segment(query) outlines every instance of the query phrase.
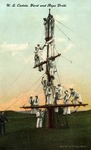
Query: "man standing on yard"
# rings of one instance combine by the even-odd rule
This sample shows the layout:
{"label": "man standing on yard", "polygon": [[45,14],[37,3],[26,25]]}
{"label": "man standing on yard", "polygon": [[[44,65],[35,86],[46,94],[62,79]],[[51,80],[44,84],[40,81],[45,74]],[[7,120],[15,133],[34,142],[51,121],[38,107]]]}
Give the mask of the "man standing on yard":
{"label": "man standing on yard", "polygon": [[5,125],[8,120],[5,116],[3,111],[2,113],[1,111],[0,118],[0,134],[3,135],[5,134]]}
{"label": "man standing on yard", "polygon": [[[30,96],[29,102],[31,106],[34,106],[34,100],[32,96]],[[34,110],[32,107],[31,112],[32,115],[34,111]]]}
{"label": "man standing on yard", "polygon": [[39,99],[38,95],[36,95],[34,101],[34,105],[37,106],[39,105]]}
{"label": "man standing on yard", "polygon": [[[70,95],[70,94],[67,89],[64,93],[65,93],[64,97],[60,99],[63,99],[63,102],[65,105],[69,103]],[[70,115],[70,108],[68,107],[64,107],[63,111],[63,115],[68,115],[66,114]]]}

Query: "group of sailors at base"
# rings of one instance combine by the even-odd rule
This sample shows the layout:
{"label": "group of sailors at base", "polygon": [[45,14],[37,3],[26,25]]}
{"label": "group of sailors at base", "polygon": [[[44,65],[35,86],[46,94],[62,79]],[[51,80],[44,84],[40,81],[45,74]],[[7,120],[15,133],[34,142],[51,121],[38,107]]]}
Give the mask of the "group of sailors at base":
{"label": "group of sailors at base", "polygon": [[57,104],[59,100],[62,100],[63,98],[63,103],[66,104],[70,103],[69,102],[70,100],[72,104],[76,104],[78,101],[78,103],[82,103],[82,100],[81,95],[72,88],[70,88],[68,92],[68,90],[65,90],[63,93],[63,86],[62,88],[61,84],[59,84],[56,86],[53,85],[47,82],[48,81],[43,78],[45,77],[43,77],[41,82],[43,86],[43,89],[46,101],[44,102],[49,105],[50,104]]}
{"label": "group of sailors at base", "polygon": [[[82,100],[81,95],[72,88],[70,88],[69,91],[67,90],[64,91],[64,95],[63,96],[60,94],[59,98],[58,95],[54,97],[54,104],[58,104],[56,103],[60,100],[63,100],[63,104],[65,104],[65,105],[70,103],[71,102],[73,104],[82,104]],[[37,108],[33,108],[32,110],[31,108],[31,114],[34,114],[32,113],[36,114],[37,121],[36,122],[36,128],[42,128],[44,115],[45,113],[45,111],[41,109]],[[31,106],[38,106],[39,104],[39,100],[38,96],[35,96],[35,100],[31,95],[29,101]],[[63,110],[63,115],[69,115],[71,114],[70,107],[64,107]],[[73,111],[74,113],[77,109],[76,105],[75,107],[74,105],[74,111]],[[55,108],[55,112],[58,112],[58,108],[59,107]]]}
{"label": "group of sailors at base", "polygon": [[[46,99],[45,103],[47,104],[51,104],[55,103],[56,105],[57,100],[59,100],[62,94],[63,90],[61,84],[56,85],[58,86],[53,86],[53,83],[47,82],[46,78],[45,80],[43,76],[41,82],[42,84],[45,97],[45,101]],[[53,101],[54,99],[54,103]]]}

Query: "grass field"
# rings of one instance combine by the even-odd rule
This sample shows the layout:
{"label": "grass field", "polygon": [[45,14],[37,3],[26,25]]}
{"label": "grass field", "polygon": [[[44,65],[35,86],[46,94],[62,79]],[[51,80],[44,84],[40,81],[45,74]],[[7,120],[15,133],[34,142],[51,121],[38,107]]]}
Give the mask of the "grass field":
{"label": "grass field", "polygon": [[31,115],[26,113],[22,113],[10,111],[6,112],[6,114],[9,121],[7,122],[6,127],[6,135],[0,135],[0,150],[91,150],[91,111],[78,112],[67,116],[68,124],[69,127],[64,129],[64,128],[61,127],[62,122],[61,117],[63,117],[59,114],[57,114],[57,118],[59,126],[57,127],[59,128],[51,129],[46,128],[38,129],[35,128],[36,124],[36,120],[35,115]]}

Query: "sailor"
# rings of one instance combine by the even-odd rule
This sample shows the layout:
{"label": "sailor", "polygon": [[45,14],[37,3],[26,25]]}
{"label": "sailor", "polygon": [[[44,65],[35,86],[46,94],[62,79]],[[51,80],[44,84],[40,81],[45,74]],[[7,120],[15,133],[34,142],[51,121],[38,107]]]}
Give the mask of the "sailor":
{"label": "sailor", "polygon": [[[29,101],[30,105],[33,106],[34,106],[34,101],[32,96],[30,96]],[[32,115],[34,111],[34,110],[32,107],[31,112]]]}
{"label": "sailor", "polygon": [[1,112],[0,115],[0,134],[2,135],[6,134],[5,126],[7,121],[8,121],[8,120],[5,115],[4,112]]}
{"label": "sailor", "polygon": [[44,78],[43,76],[41,82],[41,83],[43,86],[43,90],[47,91],[46,90],[47,86],[47,82]]}
{"label": "sailor", "polygon": [[[55,85],[54,87],[54,104],[57,105],[58,97],[58,89]],[[54,109],[55,112],[58,112],[59,110],[58,106],[57,108],[56,106]]]}
{"label": "sailor", "polygon": [[[39,43],[36,48],[35,46],[35,54],[34,58],[35,62],[35,66],[39,64],[41,61],[40,55],[39,52]],[[41,65],[39,65],[39,71],[42,71],[43,70],[43,66]]]}
{"label": "sailor", "polygon": [[39,105],[39,100],[38,95],[36,95],[34,101],[34,105],[37,106]]}
{"label": "sailor", "polygon": [[38,54],[39,52],[40,63],[43,59],[43,55],[42,57],[43,54],[43,51],[41,47],[40,48],[40,44],[37,44]]}
{"label": "sailor", "polygon": [[[74,104],[78,103],[81,104],[82,104],[82,100],[81,95],[72,88],[70,88],[70,92],[71,90],[70,95],[72,98],[71,102]],[[78,110],[76,109],[78,108],[74,106],[74,111]]]}
{"label": "sailor", "polygon": [[58,98],[58,89],[55,85],[54,90],[55,90],[54,99],[54,104],[57,104]]}
{"label": "sailor", "polygon": [[70,92],[71,90],[70,95],[73,99],[72,98],[72,103],[75,104],[78,102],[80,104],[82,104],[82,100],[81,95],[72,88],[70,88]]}
{"label": "sailor", "polygon": [[[37,44],[37,46],[39,58],[40,64],[43,60],[43,50],[41,46],[40,48],[40,44]],[[39,71],[40,71],[44,70],[42,65],[39,66]]]}
{"label": "sailor", "polygon": [[51,86],[48,85],[46,91],[47,103],[48,104],[52,104],[52,91]]}
{"label": "sailor", "polygon": [[54,99],[54,104],[57,104],[57,100],[60,100],[60,98],[62,95],[62,89],[61,84],[58,84],[57,87],[54,88],[55,92]]}
{"label": "sailor", "polygon": [[[67,89],[64,93],[65,93],[65,96],[63,98],[64,101],[63,102],[65,105],[68,104],[70,98],[70,94]],[[68,107],[64,107],[63,111],[63,115],[64,115],[68,114],[69,116],[70,112],[70,108]]]}
{"label": "sailor", "polygon": [[37,120],[36,124],[36,128],[42,128],[43,120],[43,113],[41,109],[38,109],[36,113]]}
{"label": "sailor", "polygon": [[34,105],[34,101],[32,95],[31,95],[29,99],[29,102],[32,107]]}
{"label": "sailor", "polygon": [[35,53],[34,58],[35,62],[35,66],[39,64],[40,62],[39,58],[38,51],[37,47],[35,47]]}
{"label": "sailor", "polygon": [[47,85],[47,81],[43,78],[45,77],[42,77],[41,84],[43,85],[43,89],[45,97],[45,99],[47,99],[46,96]]}
{"label": "sailor", "polygon": [[54,63],[54,61],[50,60],[49,61],[49,67],[51,79],[55,80],[53,79],[55,79],[54,76],[55,72],[57,72],[56,67]]}
{"label": "sailor", "polygon": [[58,98],[59,100],[62,95],[62,88],[61,84],[58,84]]}

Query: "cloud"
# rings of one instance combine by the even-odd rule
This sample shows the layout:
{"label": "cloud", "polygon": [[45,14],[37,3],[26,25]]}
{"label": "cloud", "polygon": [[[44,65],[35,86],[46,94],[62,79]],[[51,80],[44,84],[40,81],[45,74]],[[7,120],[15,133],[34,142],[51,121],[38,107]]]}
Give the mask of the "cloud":
{"label": "cloud", "polygon": [[57,21],[61,21],[66,22],[68,21],[68,17],[65,15],[59,16],[61,15],[55,15],[54,17]]}
{"label": "cloud", "polygon": [[[16,60],[16,58],[20,60],[20,59],[24,62],[22,63],[28,64],[29,63],[30,64],[32,60],[33,62],[33,54],[31,53],[32,54],[27,56],[27,51],[25,50],[30,50],[30,43],[18,44],[12,44],[2,43],[4,44],[0,44],[0,50],[1,54],[4,54],[6,52],[10,52],[10,56],[15,58]],[[22,53],[23,52],[25,53]]]}
{"label": "cloud", "polygon": [[21,57],[22,56],[20,52],[17,51],[15,52],[16,51],[12,52],[12,56],[16,56],[16,55]]}
{"label": "cloud", "polygon": [[29,64],[34,63],[33,60],[33,56],[31,54],[31,56],[24,58],[24,62],[25,64]]}
{"label": "cloud", "polygon": [[21,51],[25,50],[29,48],[29,44],[28,43],[20,44],[12,44],[2,43],[4,44],[0,44],[0,50],[1,52],[12,51],[10,52],[14,51],[13,52]]}
{"label": "cloud", "polygon": [[64,38],[55,38],[55,41],[59,43],[62,43],[66,41]]}
{"label": "cloud", "polygon": [[65,48],[63,52],[65,53],[71,50],[74,46],[74,44],[73,43],[69,43],[66,48]]}

